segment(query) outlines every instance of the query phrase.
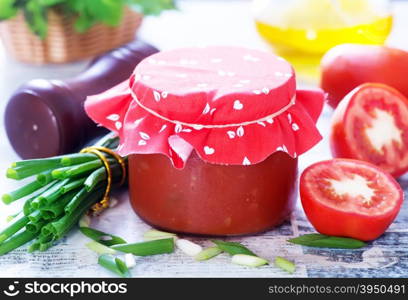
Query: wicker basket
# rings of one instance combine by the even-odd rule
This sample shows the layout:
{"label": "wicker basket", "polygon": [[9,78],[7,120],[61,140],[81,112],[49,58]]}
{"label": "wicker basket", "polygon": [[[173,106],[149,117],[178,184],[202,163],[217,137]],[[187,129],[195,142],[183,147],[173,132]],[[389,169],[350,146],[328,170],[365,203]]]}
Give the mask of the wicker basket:
{"label": "wicker basket", "polygon": [[142,15],[126,8],[122,22],[118,27],[107,26],[102,24],[96,24],[86,32],[81,34],[75,31],[73,24],[74,18],[62,15],[52,10],[48,12],[48,33],[46,38],[42,40],[32,33],[21,14],[12,19],[0,23],[0,36],[6,48],[17,60],[28,63],[42,64],[47,63],[63,63],[70,62],[95,56],[129,42],[135,38],[135,34],[142,21]]}

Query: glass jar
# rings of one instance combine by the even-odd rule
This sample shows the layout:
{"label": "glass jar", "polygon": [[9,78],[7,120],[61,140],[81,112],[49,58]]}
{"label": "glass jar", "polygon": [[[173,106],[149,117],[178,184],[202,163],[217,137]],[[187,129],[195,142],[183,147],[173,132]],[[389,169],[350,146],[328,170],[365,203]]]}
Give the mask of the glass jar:
{"label": "glass jar", "polygon": [[239,235],[261,232],[280,224],[290,215],[295,202],[297,171],[297,157],[315,145],[321,138],[315,124],[323,106],[324,93],[319,90],[297,90],[295,76],[292,68],[285,60],[268,52],[236,47],[202,47],[170,50],[153,55],[140,63],[129,81],[102,94],[88,98],[85,104],[86,111],[93,120],[118,133],[120,137],[119,155],[128,156],[130,199],[133,209],[147,223],[164,230],[203,235]]}
{"label": "glass jar", "polygon": [[295,203],[295,189],[297,174],[297,159],[292,158],[284,152],[276,152],[260,163],[250,166],[227,166],[205,163],[196,154],[192,154],[182,170],[174,168],[169,159],[163,155],[157,154],[144,155],[134,154],[129,157],[129,182],[131,203],[136,213],[144,220],[153,226],[169,231],[181,232],[210,235],[237,235],[261,232],[280,224],[288,217]]}
{"label": "glass jar", "polygon": [[318,68],[322,55],[331,48],[339,44],[348,43],[373,44],[383,44],[392,29],[392,18],[388,0],[288,0],[284,1],[278,0],[253,0],[253,7],[256,26],[259,33],[273,48],[277,53],[293,64],[297,72],[305,79],[318,78]]}

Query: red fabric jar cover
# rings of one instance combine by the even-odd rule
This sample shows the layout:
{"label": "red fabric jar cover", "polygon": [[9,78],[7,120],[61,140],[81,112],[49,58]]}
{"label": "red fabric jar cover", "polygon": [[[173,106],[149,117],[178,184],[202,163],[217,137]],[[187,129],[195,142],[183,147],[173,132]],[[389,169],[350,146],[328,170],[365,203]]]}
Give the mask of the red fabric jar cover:
{"label": "red fabric jar cover", "polygon": [[86,112],[94,121],[119,134],[120,138],[119,155],[161,153],[167,155],[172,161],[175,167],[182,169],[193,148],[205,162],[219,164],[248,165],[260,162],[276,151],[284,151],[293,157],[300,155],[316,144],[322,138],[314,125],[322,110],[324,95],[320,90],[296,90],[295,76],[292,68],[285,60],[270,53],[257,50],[232,47],[207,47],[178,49],[154,54],[140,63],[129,80],[101,94],[89,97],[85,104]]}

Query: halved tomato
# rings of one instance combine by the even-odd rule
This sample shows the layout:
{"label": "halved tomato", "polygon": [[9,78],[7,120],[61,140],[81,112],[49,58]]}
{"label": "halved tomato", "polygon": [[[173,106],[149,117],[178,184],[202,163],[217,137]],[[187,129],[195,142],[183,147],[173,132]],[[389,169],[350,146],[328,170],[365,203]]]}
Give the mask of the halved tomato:
{"label": "halved tomato", "polygon": [[333,115],[330,138],[330,144],[333,157],[340,158],[349,158],[363,160],[372,163],[390,173],[395,177],[402,175],[408,170],[408,99],[396,90],[384,84],[372,83],[368,83],[359,86],[347,95],[340,103]]}
{"label": "halved tomato", "polygon": [[394,178],[379,168],[367,162],[347,159],[335,159],[316,163],[308,167],[301,176],[300,183],[300,194],[303,207],[307,217],[318,232],[332,236],[350,237],[365,241],[376,239],[383,234],[396,217],[403,201],[403,191]]}

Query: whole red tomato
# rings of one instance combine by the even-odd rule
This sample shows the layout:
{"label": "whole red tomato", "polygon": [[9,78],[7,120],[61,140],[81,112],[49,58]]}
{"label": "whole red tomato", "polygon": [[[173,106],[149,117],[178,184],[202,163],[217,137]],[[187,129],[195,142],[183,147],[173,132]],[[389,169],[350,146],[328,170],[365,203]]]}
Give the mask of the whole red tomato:
{"label": "whole red tomato", "polygon": [[396,180],[387,173],[373,165],[363,161],[344,159],[335,159],[316,163],[308,167],[300,177],[300,194],[303,207],[307,217],[318,232],[325,235],[349,237],[365,241],[373,240],[383,234],[396,217],[403,201],[403,192]]}
{"label": "whole red tomato", "polygon": [[330,135],[330,144],[333,157],[357,159],[370,162],[397,177],[408,171],[408,99],[395,89],[383,84],[366,83],[356,88],[345,97],[335,111],[333,116]]}
{"label": "whole red tomato", "polygon": [[328,101],[329,105],[335,108],[344,96],[359,85],[368,82],[372,82],[383,83],[395,88],[408,98],[408,52],[398,49],[382,46],[351,44],[344,44],[335,47],[328,51],[323,58],[321,64],[321,86],[324,91],[328,93]]}

